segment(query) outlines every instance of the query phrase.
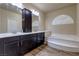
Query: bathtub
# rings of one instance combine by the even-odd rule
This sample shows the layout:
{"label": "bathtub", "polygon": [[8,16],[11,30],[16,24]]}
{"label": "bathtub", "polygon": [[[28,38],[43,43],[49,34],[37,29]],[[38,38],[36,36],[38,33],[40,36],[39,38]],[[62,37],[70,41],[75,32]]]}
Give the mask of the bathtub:
{"label": "bathtub", "polygon": [[52,34],[51,36],[46,39],[48,39],[47,42],[49,43],[47,43],[49,47],[55,48],[61,50],[73,52],[79,52],[79,37],[75,35],[71,35],[59,34]]}

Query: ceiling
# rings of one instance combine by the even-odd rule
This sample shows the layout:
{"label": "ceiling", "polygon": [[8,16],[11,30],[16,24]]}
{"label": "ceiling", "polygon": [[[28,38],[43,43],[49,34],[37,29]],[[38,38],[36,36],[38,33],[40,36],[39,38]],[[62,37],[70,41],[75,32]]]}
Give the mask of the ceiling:
{"label": "ceiling", "polygon": [[47,12],[49,12],[57,9],[60,8],[67,6],[72,5],[72,3],[32,3],[35,7],[42,11],[46,13]]}

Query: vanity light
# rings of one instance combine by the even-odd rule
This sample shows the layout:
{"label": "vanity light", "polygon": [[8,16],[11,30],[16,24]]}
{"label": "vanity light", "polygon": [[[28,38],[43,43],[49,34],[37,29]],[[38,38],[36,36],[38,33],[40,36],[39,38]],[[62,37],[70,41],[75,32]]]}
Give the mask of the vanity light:
{"label": "vanity light", "polygon": [[34,15],[39,16],[39,12],[32,9],[33,10],[31,10]]}
{"label": "vanity light", "polygon": [[19,8],[23,9],[23,7],[22,3],[10,3],[13,5],[18,7]]}
{"label": "vanity light", "polygon": [[[23,7],[22,3],[11,3],[11,5],[16,6],[19,8],[23,9]],[[39,16],[39,12],[34,10],[35,9],[31,9],[32,13],[33,14],[37,16]]]}

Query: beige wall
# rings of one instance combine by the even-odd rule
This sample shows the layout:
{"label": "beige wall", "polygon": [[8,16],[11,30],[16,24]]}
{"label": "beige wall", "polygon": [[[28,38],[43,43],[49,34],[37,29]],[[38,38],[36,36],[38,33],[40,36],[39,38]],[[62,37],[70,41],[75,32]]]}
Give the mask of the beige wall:
{"label": "beige wall", "polygon": [[77,22],[76,20],[77,26],[76,24],[77,28],[77,34],[79,37],[79,4],[77,4]]}
{"label": "beige wall", "polygon": [[[51,30],[53,34],[54,33],[56,33],[63,34],[61,33],[66,34],[76,34],[76,5],[72,5],[72,6],[63,7],[63,8],[50,12],[46,14],[46,20],[45,24],[46,26],[46,30]],[[73,18],[74,22],[74,24],[60,25],[52,25],[52,22],[56,16],[60,16],[58,15],[68,15]],[[46,33],[46,36],[48,36],[52,33]]]}
{"label": "beige wall", "polygon": [[7,31],[7,25],[6,21],[7,17],[6,18],[7,15],[5,11],[5,10],[0,9],[0,22],[1,20],[0,25],[0,33],[8,32]]}
{"label": "beige wall", "polygon": [[[0,33],[1,31],[1,14],[0,16]],[[1,8],[0,10],[0,15],[1,13]]]}

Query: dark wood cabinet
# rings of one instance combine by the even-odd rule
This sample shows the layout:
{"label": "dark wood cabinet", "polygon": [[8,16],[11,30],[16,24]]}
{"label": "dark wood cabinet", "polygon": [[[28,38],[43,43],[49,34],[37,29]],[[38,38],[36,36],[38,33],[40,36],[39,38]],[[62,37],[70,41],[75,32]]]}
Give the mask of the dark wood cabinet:
{"label": "dark wood cabinet", "polygon": [[18,56],[23,55],[23,54],[28,52],[37,47],[44,43],[44,33],[36,33],[32,34],[29,34],[17,36],[10,37],[2,38],[0,40],[0,56]]}
{"label": "dark wood cabinet", "polygon": [[4,41],[4,55],[7,56],[15,56],[19,55],[19,37],[8,37],[10,38],[5,38]]}
{"label": "dark wood cabinet", "polygon": [[36,45],[39,46],[44,43],[44,33],[39,33],[35,34],[36,36],[35,37],[37,41],[36,40]]}
{"label": "dark wood cabinet", "polygon": [[23,32],[32,32],[32,12],[29,10],[25,8],[23,9],[22,10],[22,26]]}
{"label": "dark wood cabinet", "polygon": [[36,34],[23,35],[21,36],[20,41],[20,55],[24,55],[23,54],[28,52],[37,47],[44,43],[44,33],[34,33]]}
{"label": "dark wood cabinet", "polygon": [[15,56],[19,55],[19,47],[17,42],[19,41],[14,41],[16,42],[12,42],[5,45],[4,51],[4,55],[7,56]]}
{"label": "dark wood cabinet", "polygon": [[3,56],[4,54],[4,39],[1,39],[0,37],[0,56]]}
{"label": "dark wood cabinet", "polygon": [[21,53],[23,53],[23,54],[27,52],[31,49],[32,45],[32,40],[30,36],[31,35],[25,35],[21,36],[21,41],[20,39],[21,47]]}
{"label": "dark wood cabinet", "polygon": [[40,33],[38,34],[37,35],[38,39],[37,40],[38,46],[44,43],[44,33]]}
{"label": "dark wood cabinet", "polygon": [[36,40],[34,39],[34,35],[30,34],[31,35],[25,35],[21,36],[21,41],[20,39],[21,45],[21,53],[23,54],[30,51],[34,48],[35,48],[36,44]]}

